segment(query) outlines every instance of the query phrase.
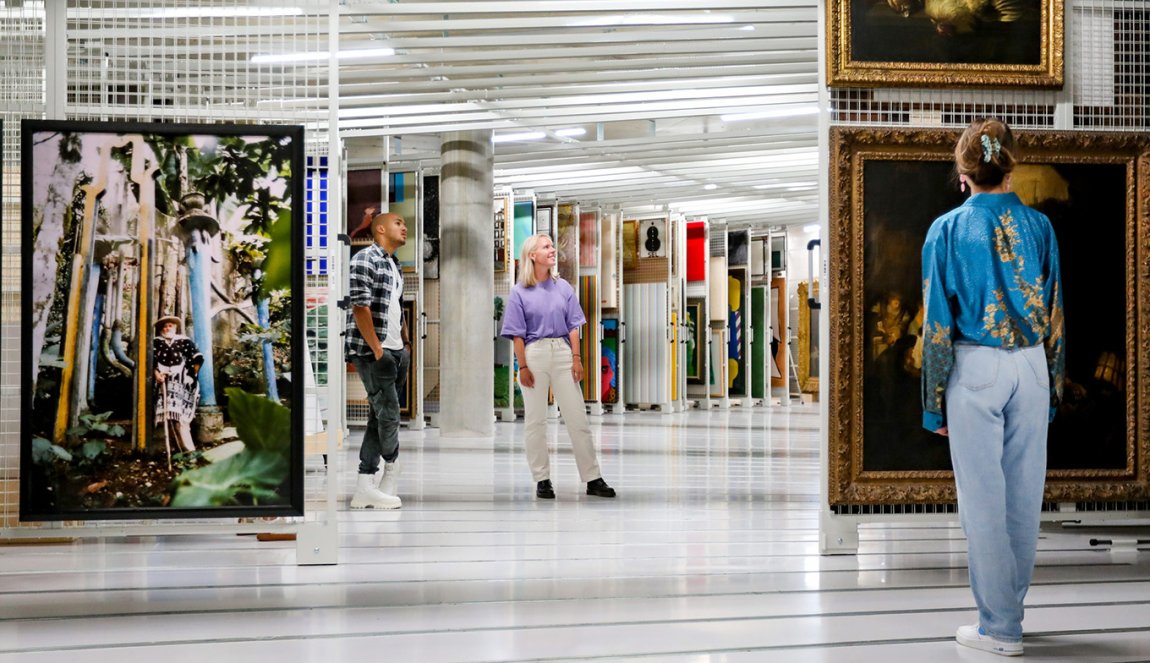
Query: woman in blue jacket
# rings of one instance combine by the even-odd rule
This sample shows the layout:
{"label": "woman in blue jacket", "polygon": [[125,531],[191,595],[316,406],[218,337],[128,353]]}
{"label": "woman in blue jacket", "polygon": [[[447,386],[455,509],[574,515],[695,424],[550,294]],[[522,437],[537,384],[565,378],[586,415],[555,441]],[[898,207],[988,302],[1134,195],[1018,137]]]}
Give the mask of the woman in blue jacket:
{"label": "woman in blue jacket", "polygon": [[923,246],[924,336],[922,384],[925,429],[948,437],[958,493],[960,519],[968,541],[970,581],[979,612],[979,624],[959,627],[955,638],[960,644],[1008,656],[1022,655],[1023,600],[1028,590],[1034,565],[1046,468],[1047,430],[1061,396],[1064,374],[1064,341],[1058,246],[1049,218],[1025,205],[1011,190],[1011,173],[1015,165],[1014,142],[1010,129],[998,119],[980,119],[969,125],[955,148],[956,169],[963,189],[972,193],[963,205],[935,220]]}

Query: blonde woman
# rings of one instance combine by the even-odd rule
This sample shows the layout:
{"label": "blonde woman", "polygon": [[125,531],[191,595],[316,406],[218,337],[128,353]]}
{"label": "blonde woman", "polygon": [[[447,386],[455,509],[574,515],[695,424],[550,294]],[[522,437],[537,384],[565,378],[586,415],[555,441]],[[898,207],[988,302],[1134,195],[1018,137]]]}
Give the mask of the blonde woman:
{"label": "blonde woman", "polygon": [[577,466],[588,495],[612,498],[616,493],[602,478],[578,382],[583,378],[584,370],[578,349],[579,329],[586,321],[571,285],[554,274],[557,252],[548,234],[537,234],[524,241],[520,259],[520,278],[510,294],[505,312],[502,336],[513,340],[525,408],[527,460],[537,485],[536,496],[542,500],[556,497],[551,483],[547,439],[547,411],[548,389],[553,392],[572,442]]}

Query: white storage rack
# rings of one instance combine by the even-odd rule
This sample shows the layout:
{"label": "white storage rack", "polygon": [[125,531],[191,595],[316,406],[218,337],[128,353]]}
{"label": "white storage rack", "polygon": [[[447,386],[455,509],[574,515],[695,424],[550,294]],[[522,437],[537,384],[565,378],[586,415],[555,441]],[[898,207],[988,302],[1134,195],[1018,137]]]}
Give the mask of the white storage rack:
{"label": "white storage rack", "polygon": [[[304,125],[308,161],[318,167],[325,161],[326,177],[309,178],[313,187],[326,187],[329,214],[342,208],[342,160],[338,132],[338,74],[333,61],[301,77],[292,66],[216,55],[236,51],[292,53],[338,51],[339,4],[333,0],[282,2],[283,12],[244,11],[244,5],[220,5],[218,12],[206,10],[189,17],[180,0],[97,0],[85,3],[45,2],[10,3],[0,8],[0,20],[19,29],[19,36],[0,43],[5,75],[0,87],[0,117],[3,121],[3,281],[1,313],[3,336],[0,390],[0,475],[4,479],[0,502],[0,539],[87,538],[182,534],[296,533],[298,564],[335,564],[339,555],[336,508],[340,467],[336,435],[326,435],[327,465],[320,454],[308,455],[304,474],[306,516],[267,522],[243,522],[233,519],[27,523],[18,525],[21,363],[20,278],[21,274],[20,121],[25,118],[146,122],[239,122]],[[338,308],[328,305],[325,325],[315,308],[305,321],[319,349],[332,357],[312,355],[318,386],[308,388],[305,401],[318,411],[308,412],[304,419],[323,420],[327,431],[344,431],[341,407],[322,408],[321,402],[342,403],[343,366],[338,342],[328,343],[327,330],[341,330],[344,321]],[[341,273],[343,256],[335,239],[336,223],[327,223],[327,245],[309,248],[305,259],[318,263],[326,258],[326,270],[307,276],[306,298],[316,302],[339,301],[343,285],[327,276]],[[308,212],[308,225],[324,221],[314,208]]]}
{"label": "white storage rack", "polygon": [[[820,119],[820,186],[821,200],[828,201],[829,127],[841,124],[915,128],[963,128],[978,116],[999,116],[1016,129],[1133,132],[1149,132],[1150,66],[1146,66],[1147,46],[1150,42],[1150,13],[1144,0],[1065,0],[1065,86],[1060,90],[830,89],[820,86],[820,108],[830,108]],[[820,551],[825,554],[854,554],[858,549],[858,525],[864,523],[958,519],[954,505],[859,505],[834,510],[823,508],[820,519]],[[1053,522],[1126,523],[1150,518],[1150,502],[1129,503],[1071,503],[1046,505],[1042,520]],[[827,438],[830,414],[824,406],[822,414],[822,504],[828,505]],[[829,348],[829,311],[824,305],[820,314],[820,347]],[[831,236],[824,203],[821,218],[824,256]],[[829,352],[820,357],[820,374],[829,375]],[[829,380],[820,381],[820,403],[827,403]],[[818,277],[827,284],[827,260],[822,257]],[[825,40],[825,14],[820,17],[820,44]],[[825,59],[820,58],[820,80],[825,80]]]}

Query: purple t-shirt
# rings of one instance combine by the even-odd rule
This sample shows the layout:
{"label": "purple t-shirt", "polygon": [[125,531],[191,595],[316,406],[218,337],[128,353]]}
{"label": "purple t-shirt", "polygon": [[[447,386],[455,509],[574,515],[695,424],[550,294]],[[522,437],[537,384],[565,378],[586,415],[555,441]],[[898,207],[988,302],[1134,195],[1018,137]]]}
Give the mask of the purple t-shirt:
{"label": "purple t-shirt", "polygon": [[523,337],[527,345],[542,338],[568,338],[571,331],[584,324],[586,320],[572,286],[563,279],[547,279],[530,288],[518,283],[513,288],[505,307],[501,336],[508,338]]}

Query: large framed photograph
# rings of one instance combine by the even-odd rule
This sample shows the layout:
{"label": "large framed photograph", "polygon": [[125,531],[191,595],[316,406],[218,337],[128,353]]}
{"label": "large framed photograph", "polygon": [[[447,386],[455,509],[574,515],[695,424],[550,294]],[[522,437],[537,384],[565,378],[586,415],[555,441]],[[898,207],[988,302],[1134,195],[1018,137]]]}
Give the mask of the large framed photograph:
{"label": "large framed photograph", "polygon": [[[866,504],[951,503],[955,498],[947,439],[921,429],[921,415],[920,386],[922,335],[921,246],[933,219],[963,202],[952,168],[956,131],[835,128],[831,135],[831,220],[830,282],[825,291],[830,310],[829,377],[829,487],[831,505]],[[1023,201],[1051,218],[1060,247],[1067,350],[1065,396],[1050,427],[1046,499],[1050,501],[1129,501],[1150,498],[1150,298],[1150,137],[1144,134],[1020,133],[1016,136],[1021,163],[1013,175],[1013,189]]]}
{"label": "large framed photograph", "polygon": [[828,84],[833,87],[999,87],[1060,88],[1063,84],[1063,0],[830,0],[827,4],[828,18],[827,42]]}
{"label": "large framed photograph", "polygon": [[22,520],[68,520],[302,515],[303,511],[303,252],[304,152],[302,127],[24,121],[22,137],[23,306],[20,516]]}

